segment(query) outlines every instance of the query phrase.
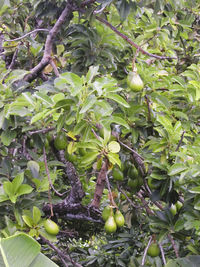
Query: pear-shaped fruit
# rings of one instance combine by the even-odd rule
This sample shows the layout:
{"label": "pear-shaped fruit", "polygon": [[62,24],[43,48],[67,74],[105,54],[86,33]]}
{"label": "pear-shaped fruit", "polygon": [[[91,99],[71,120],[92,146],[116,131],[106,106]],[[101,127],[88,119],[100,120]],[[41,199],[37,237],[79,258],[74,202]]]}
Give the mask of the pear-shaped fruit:
{"label": "pear-shaped fruit", "polygon": [[114,217],[115,221],[117,225],[117,227],[123,227],[125,223],[125,221],[124,217],[120,211],[118,210],[117,210]]}
{"label": "pear-shaped fruit", "polygon": [[178,211],[182,208],[183,204],[182,202],[178,201],[177,200],[176,204],[175,204]]}
{"label": "pear-shaped fruit", "polygon": [[47,233],[51,234],[52,235],[57,235],[59,231],[59,226],[53,221],[49,219],[47,219],[44,223],[44,227]]}
{"label": "pear-shaped fruit", "polygon": [[142,90],[144,88],[144,84],[140,76],[137,72],[129,72],[129,73],[127,77],[127,83],[130,89],[137,92]]}
{"label": "pear-shaped fruit", "polygon": [[119,181],[123,181],[124,178],[123,173],[119,168],[115,167],[115,169],[114,167],[112,172],[114,180]]}
{"label": "pear-shaped fruit", "polygon": [[152,257],[157,257],[160,253],[160,249],[157,243],[152,243],[149,247],[147,251],[147,254]]}
{"label": "pear-shaped fruit", "polygon": [[175,216],[177,212],[177,208],[175,204],[172,204],[170,208],[171,213]]}
{"label": "pear-shaped fruit", "polygon": [[113,215],[113,211],[112,207],[108,205],[108,206],[105,207],[102,213],[102,219],[105,221],[107,221],[109,217],[109,216]]}
{"label": "pear-shaped fruit", "polygon": [[107,233],[112,233],[116,232],[117,228],[117,225],[113,216],[112,215],[110,216],[109,217],[105,223],[105,229]]}
{"label": "pear-shaped fruit", "polygon": [[67,142],[68,144],[67,139],[67,138],[65,134],[66,133],[60,132],[56,137],[54,141],[54,145],[57,150],[64,150],[67,146]]}

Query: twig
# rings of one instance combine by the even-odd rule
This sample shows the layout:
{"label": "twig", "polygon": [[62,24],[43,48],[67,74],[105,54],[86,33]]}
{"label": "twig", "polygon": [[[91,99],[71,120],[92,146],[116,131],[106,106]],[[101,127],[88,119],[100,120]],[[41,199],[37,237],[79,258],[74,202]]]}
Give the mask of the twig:
{"label": "twig", "polygon": [[106,7],[107,6],[103,6],[100,10],[96,10],[92,13],[97,14],[98,14],[102,12]]}
{"label": "twig", "polygon": [[166,265],[166,261],[163,248],[161,244],[159,244],[159,247],[160,249],[163,262],[164,265]]}
{"label": "twig", "polygon": [[4,41],[9,42],[18,41],[25,38],[26,37],[31,34],[39,31],[44,31],[49,32],[49,30],[47,29],[36,29],[32,31],[27,33],[24,35],[20,37],[13,39],[8,40],[4,40]]}
{"label": "twig", "polygon": [[177,152],[178,151],[180,147],[184,137],[185,131],[183,131],[183,132],[180,139],[176,149],[175,151]]}
{"label": "twig", "polygon": [[149,247],[152,241],[152,236],[151,236],[148,243],[146,249],[145,247],[144,254],[142,260],[141,266],[144,266],[145,262],[145,260],[147,253]]}
{"label": "twig", "polygon": [[133,72],[137,72],[137,67],[136,69],[135,62],[137,57],[139,53],[139,49],[137,49],[137,50],[132,61],[132,70]]}
{"label": "twig", "polygon": [[174,240],[172,236],[169,234],[168,235],[168,236],[170,240],[176,256],[176,258],[179,258],[179,253]]}
{"label": "twig", "polygon": [[[84,267],[78,263],[74,262],[71,258],[71,257],[65,254],[53,244],[48,240],[42,236],[40,234],[40,237],[44,243],[48,244],[60,257],[64,260],[64,259],[69,261],[74,265],[72,266],[79,267]],[[66,262],[64,261],[66,265],[67,266],[68,266]]]}
{"label": "twig", "polygon": [[18,53],[19,49],[18,51],[18,48],[16,48],[15,52],[14,52],[10,66],[9,65],[8,69],[12,70],[14,66]]}
{"label": "twig", "polygon": [[154,213],[149,207],[147,202],[144,198],[141,192],[139,192],[136,194],[138,197],[142,202],[146,210],[148,215],[154,215]]}
{"label": "twig", "polygon": [[109,170],[108,172],[107,170],[106,177],[106,181],[109,193],[109,195],[110,201],[112,206],[117,207],[117,206],[113,198],[113,196],[111,190],[110,183],[108,177]]}
{"label": "twig", "polygon": [[120,139],[118,139],[118,141],[121,145],[125,147],[138,157],[142,160],[144,160],[144,158],[140,155],[133,149],[131,148],[127,145],[120,141]]}
{"label": "twig", "polygon": [[6,73],[2,79],[2,83],[4,83],[6,78],[9,76],[12,71],[13,67],[14,67],[15,61],[17,57],[18,53],[18,47],[17,47],[13,55],[11,63],[8,68],[8,72]]}
{"label": "twig", "polygon": [[100,140],[100,138],[94,130],[93,127],[91,130],[97,139]]}
{"label": "twig", "polygon": [[95,17],[95,18],[107,26],[112,30],[118,35],[125,40],[130,44],[140,51],[141,53],[149,56],[152,57],[162,60],[165,59],[177,59],[176,57],[172,57],[160,56],[153,54],[150,53],[141,48],[140,46],[135,43],[125,35],[117,30],[116,27],[115,27],[112,25],[106,20],[100,17],[96,16]]}
{"label": "twig", "polygon": [[96,0],[86,0],[81,3],[81,7],[84,7],[92,4],[96,2]]}
{"label": "twig", "polygon": [[132,201],[127,195],[119,186],[119,184],[117,184],[118,190],[125,196],[127,200],[131,205],[132,206],[137,209],[141,207],[136,205],[132,202]]}
{"label": "twig", "polygon": [[41,129],[42,130],[29,131],[28,134],[31,135],[39,133],[47,134],[46,133],[51,131],[55,129],[55,127],[49,127],[51,128]]}
{"label": "twig", "polygon": [[52,58],[50,61],[50,63],[53,69],[56,76],[56,77],[60,77],[58,76],[60,75],[56,65],[54,61],[53,60]]}

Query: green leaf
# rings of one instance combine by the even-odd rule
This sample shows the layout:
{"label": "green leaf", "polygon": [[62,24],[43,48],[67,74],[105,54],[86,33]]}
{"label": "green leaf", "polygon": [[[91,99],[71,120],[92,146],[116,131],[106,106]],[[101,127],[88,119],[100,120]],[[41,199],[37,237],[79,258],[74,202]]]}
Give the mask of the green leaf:
{"label": "green leaf", "polygon": [[20,186],[23,182],[24,178],[24,172],[23,172],[21,173],[20,173],[14,178],[12,182],[14,192],[15,194],[18,190]]}
{"label": "green leaf", "polygon": [[112,93],[107,93],[105,97],[106,97],[113,100],[123,106],[127,108],[131,107],[130,106],[120,95]]}
{"label": "green leaf", "polygon": [[14,195],[14,188],[13,184],[9,181],[7,181],[3,183],[3,188],[5,192],[9,197],[13,195]]}
{"label": "green leaf", "polygon": [[93,79],[97,74],[98,76],[98,72],[99,66],[91,66],[89,69],[89,70],[86,76],[86,81],[87,83],[91,83]]}
{"label": "green leaf", "polygon": [[34,239],[23,233],[21,233],[16,235],[3,239],[0,240],[0,249],[3,260],[6,266],[9,267],[29,266],[38,254],[40,251],[40,245]]}
{"label": "green leaf", "polygon": [[121,162],[119,158],[119,155],[114,153],[109,152],[107,156],[108,156],[109,161],[114,165],[117,164],[120,168],[121,166]]}
{"label": "green leaf", "polygon": [[127,122],[122,118],[118,116],[112,116],[110,120],[111,120],[112,123],[115,123],[123,126],[128,129],[130,129],[130,128]]}
{"label": "green leaf", "polygon": [[2,142],[5,146],[9,146],[13,140],[16,136],[16,132],[12,130],[8,129],[8,130],[2,132],[1,136],[1,140]]}
{"label": "green leaf", "polygon": [[71,105],[74,104],[74,100],[70,99],[61,99],[63,100],[59,100],[58,103],[57,101],[54,107],[54,109],[60,109],[62,108],[66,110],[69,110]]}
{"label": "green leaf", "polygon": [[87,142],[79,142],[77,146],[77,147],[82,148],[86,148],[94,150],[98,150],[98,146],[95,142],[91,141]]}
{"label": "green leaf", "polygon": [[191,189],[187,190],[191,193],[198,194],[200,194],[200,186],[196,186],[198,187],[195,187]]}
{"label": "green leaf", "polygon": [[38,92],[34,94],[34,96],[42,101],[42,103],[45,103],[48,107],[53,105],[54,104],[50,97],[47,95],[43,93],[39,92]]}
{"label": "green leaf", "polygon": [[157,116],[157,121],[168,131],[172,131],[173,130],[172,123],[166,116],[158,115]]}
{"label": "green leaf", "polygon": [[99,155],[99,152],[88,152],[86,155],[81,158],[81,165],[85,165],[83,166],[87,165],[86,166],[91,164],[92,162],[96,160],[98,155]]}
{"label": "green leaf", "polygon": [[17,192],[17,196],[18,196],[31,193],[33,190],[34,189],[30,186],[26,184],[22,184],[19,188]]}
{"label": "green leaf", "polygon": [[41,218],[41,214],[40,209],[35,206],[33,208],[33,213],[32,211],[33,215],[33,222],[36,226],[37,225]]}
{"label": "green leaf", "polygon": [[34,224],[33,220],[30,216],[24,215],[22,217],[25,223],[31,228],[35,225]]}
{"label": "green leaf", "polygon": [[46,256],[41,253],[39,253],[30,265],[29,267],[60,267],[52,261]]}
{"label": "green leaf", "polygon": [[81,110],[80,109],[80,114],[82,114],[86,112],[95,104],[97,99],[96,98],[94,95],[90,95],[83,104]]}
{"label": "green leaf", "polygon": [[180,219],[178,220],[177,220],[174,226],[174,230],[178,232],[179,231],[184,229],[184,227],[185,219]]}
{"label": "green leaf", "polygon": [[61,90],[66,90],[66,83],[67,84],[71,85],[68,87],[67,88],[70,92],[72,96],[76,96],[82,89],[82,80],[79,76],[75,74],[70,72],[68,72],[61,74],[60,77],[55,79],[54,84],[55,86]]}
{"label": "green leaf", "polygon": [[182,172],[188,168],[184,165],[180,163],[176,163],[170,167],[168,171],[168,175],[171,176],[178,174]]}
{"label": "green leaf", "polygon": [[36,161],[32,161],[32,160],[27,163],[27,168],[31,171],[32,175],[34,178],[38,178],[39,176],[40,167],[38,163]]}
{"label": "green leaf", "polygon": [[42,110],[44,111],[40,112],[33,116],[30,123],[32,124],[36,122],[41,119],[42,119],[47,115],[45,114],[49,111],[46,110]]}

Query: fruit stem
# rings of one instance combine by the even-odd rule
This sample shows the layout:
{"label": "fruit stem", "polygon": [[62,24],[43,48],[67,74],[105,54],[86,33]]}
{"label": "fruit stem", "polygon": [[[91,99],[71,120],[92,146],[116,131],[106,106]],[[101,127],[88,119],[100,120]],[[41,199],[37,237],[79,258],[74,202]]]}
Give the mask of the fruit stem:
{"label": "fruit stem", "polygon": [[135,64],[136,58],[137,57],[139,53],[139,49],[137,49],[132,61],[132,72],[138,73],[137,72],[137,68]]}
{"label": "fruit stem", "polygon": [[111,190],[111,189],[108,177],[109,170],[106,174],[106,181],[109,193],[109,197],[111,206],[115,207],[116,209],[117,207],[117,206],[113,198],[113,196]]}

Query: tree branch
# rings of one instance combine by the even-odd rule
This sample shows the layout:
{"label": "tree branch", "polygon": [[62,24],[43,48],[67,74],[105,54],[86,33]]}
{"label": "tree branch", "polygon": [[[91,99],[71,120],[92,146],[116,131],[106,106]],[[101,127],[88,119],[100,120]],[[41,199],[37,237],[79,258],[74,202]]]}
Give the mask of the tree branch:
{"label": "tree branch", "polygon": [[70,17],[73,11],[73,7],[70,3],[69,1],[68,1],[65,8],[56,22],[52,29],[50,30],[45,43],[44,53],[42,59],[37,66],[34,67],[29,74],[27,74],[24,78],[25,81],[29,82],[33,81],[44,68],[50,63],[51,59],[51,54],[53,43],[53,42],[63,23],[65,22],[66,18]]}
{"label": "tree branch", "polygon": [[48,32],[50,31],[47,29],[36,29],[34,30],[30,32],[29,32],[22,36],[17,38],[8,40],[4,40],[4,41],[9,42],[18,41],[22,39],[23,39],[29,35],[39,31],[43,31]]}
{"label": "tree branch", "polygon": [[92,200],[91,206],[96,207],[94,208],[99,208],[100,203],[102,195],[105,185],[107,172],[108,170],[108,164],[107,160],[103,162],[102,166],[97,179],[95,192],[94,195],[93,202]]}
{"label": "tree branch", "polygon": [[112,30],[118,35],[125,40],[130,44],[133,46],[143,54],[150,56],[148,57],[153,57],[157,59],[163,60],[164,59],[176,59],[176,57],[172,57],[160,56],[153,54],[150,53],[141,48],[140,46],[135,43],[125,35],[117,30],[116,27],[115,27],[112,25],[106,20],[102,18],[101,17],[95,16],[95,18],[107,26]]}

